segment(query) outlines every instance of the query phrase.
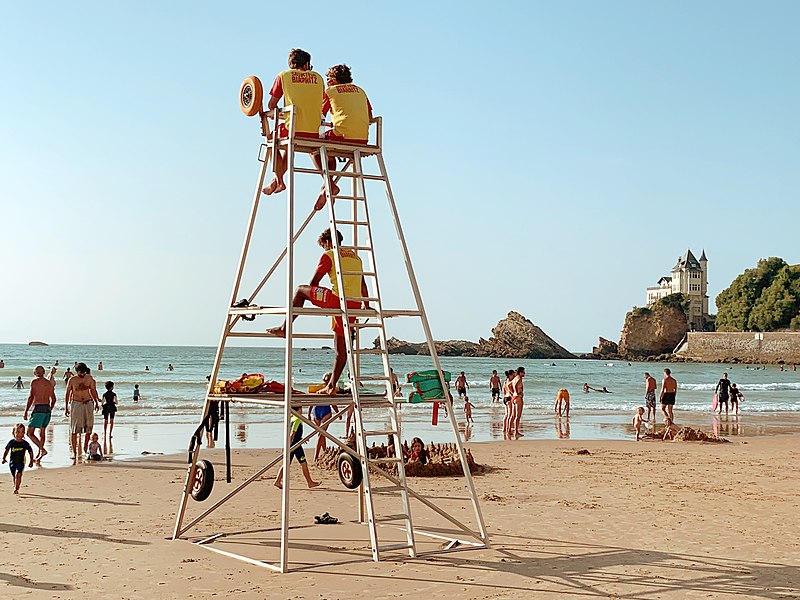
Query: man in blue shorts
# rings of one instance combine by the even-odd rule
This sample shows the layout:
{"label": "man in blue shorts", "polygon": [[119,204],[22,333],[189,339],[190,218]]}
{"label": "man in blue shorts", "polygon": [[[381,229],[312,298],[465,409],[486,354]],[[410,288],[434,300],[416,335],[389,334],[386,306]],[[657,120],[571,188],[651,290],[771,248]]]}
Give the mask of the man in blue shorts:
{"label": "man in blue shorts", "polygon": [[[37,366],[34,371],[36,378],[31,381],[29,397],[24,414],[24,420],[28,421],[27,435],[39,451],[34,459],[38,462],[48,453],[45,448],[46,430],[49,424],[52,411],[56,403],[56,398],[53,381],[45,379],[45,370],[43,366]],[[30,420],[28,416],[32,408]],[[38,428],[39,436],[35,435]]]}

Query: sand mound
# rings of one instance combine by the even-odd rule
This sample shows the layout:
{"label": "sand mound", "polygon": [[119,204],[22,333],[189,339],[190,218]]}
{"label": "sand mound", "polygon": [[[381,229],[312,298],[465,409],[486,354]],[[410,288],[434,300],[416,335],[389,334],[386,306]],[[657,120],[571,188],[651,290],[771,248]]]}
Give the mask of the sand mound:
{"label": "sand mound", "polygon": [[[406,476],[432,477],[447,476],[463,476],[463,471],[456,444],[439,444],[429,443],[426,448],[428,455],[428,461],[426,465],[419,462],[404,462]],[[314,466],[327,470],[337,470],[338,458],[340,452],[338,448],[327,447]],[[374,445],[368,449],[370,458],[383,458],[394,455],[393,448],[387,448],[386,444]],[[486,467],[477,464],[473,458],[470,450],[466,449],[467,460],[471,473],[480,473],[486,471]],[[397,464],[384,464],[381,468],[393,475],[397,475]],[[403,453],[406,458],[410,455],[410,448],[408,442],[403,442]],[[353,435],[346,442],[351,448],[355,448],[355,439]]]}
{"label": "sand mound", "polygon": [[[708,434],[698,429],[686,426],[684,426],[679,430],[674,439],[677,441],[695,441],[715,443],[729,443],[728,439],[719,437],[712,434]],[[644,437],[655,439],[663,439],[664,431],[663,429],[653,433],[649,433],[644,434]]]}

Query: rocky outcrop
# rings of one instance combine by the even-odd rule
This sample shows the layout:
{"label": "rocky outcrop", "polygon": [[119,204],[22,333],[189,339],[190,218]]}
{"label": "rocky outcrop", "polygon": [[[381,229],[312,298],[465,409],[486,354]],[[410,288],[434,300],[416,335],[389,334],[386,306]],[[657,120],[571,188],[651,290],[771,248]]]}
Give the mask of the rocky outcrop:
{"label": "rocky outcrop", "polygon": [[[435,341],[435,347],[438,356],[473,356],[478,344],[473,342],[457,340],[451,340],[449,341]],[[408,342],[392,337],[387,340],[387,344],[390,354],[429,355],[429,349],[427,343],[416,343]],[[376,338],[374,345],[375,349],[379,347],[379,338]]]}
{"label": "rocky outcrop", "polygon": [[[506,319],[501,320],[492,330],[492,336],[488,340],[481,338],[478,343],[456,340],[435,342],[437,354],[441,356],[467,356],[509,358],[576,358],[573,354],[558,344],[538,327],[519,313],[510,310]],[[395,338],[391,338],[387,341],[390,354],[402,354],[429,355],[427,344],[406,342]],[[375,339],[375,348],[379,347],[379,339]]]}
{"label": "rocky outcrop", "polygon": [[594,347],[591,354],[599,358],[610,357],[615,357],[619,355],[619,348],[617,343],[599,336],[598,346]]}
{"label": "rocky outcrop", "polygon": [[668,353],[672,353],[675,348],[681,341],[688,330],[687,316],[681,308],[657,303],[649,308],[636,308],[627,314],[619,345],[619,353],[632,359]]}
{"label": "rocky outcrop", "polygon": [[575,358],[575,356],[557,343],[532,322],[519,313],[510,310],[506,319],[501,320],[492,330],[493,336],[487,340],[481,338],[474,356],[487,357],[516,358]]}

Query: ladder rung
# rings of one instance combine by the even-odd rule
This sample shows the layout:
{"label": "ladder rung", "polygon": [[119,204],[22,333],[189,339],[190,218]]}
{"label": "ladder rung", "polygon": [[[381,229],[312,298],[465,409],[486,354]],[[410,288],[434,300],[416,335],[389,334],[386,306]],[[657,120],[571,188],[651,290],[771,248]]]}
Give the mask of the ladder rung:
{"label": "ladder rung", "polygon": [[379,298],[375,297],[350,296],[349,296],[346,296],[345,299],[349,301],[362,302],[379,302],[380,300]]}
{"label": "ladder rung", "polygon": [[372,251],[372,247],[370,246],[352,246],[350,247],[358,251]]}
{"label": "ladder rung", "polygon": [[378,322],[370,322],[358,323],[359,322],[351,324],[351,327],[362,328],[378,328],[382,327],[382,323]]}
{"label": "ladder rung", "polygon": [[386,457],[382,458],[369,458],[369,462],[376,463],[397,463],[401,462],[401,458],[397,457]]}
{"label": "ladder rung", "polygon": [[362,197],[353,196],[345,195],[337,195],[336,198],[338,200],[343,200],[362,201],[366,201],[366,198]]}
{"label": "ladder rung", "polygon": [[360,381],[390,381],[392,377],[388,377],[384,375],[380,375],[382,376],[362,376],[356,377]]}
{"label": "ladder rung", "polygon": [[341,220],[337,219],[336,221],[337,225],[349,225],[364,226],[368,226],[369,222],[367,221],[347,220]]}
{"label": "ladder rung", "polygon": [[376,273],[375,272],[361,271],[342,271],[343,276],[344,275],[357,275],[375,277]]}
{"label": "ladder rung", "polygon": [[382,349],[369,349],[365,348],[363,349],[355,349],[354,348],[353,353],[358,354],[383,354],[386,352]]}
{"label": "ladder rung", "polygon": [[406,514],[395,514],[389,515],[373,518],[375,523],[386,522],[391,522],[403,520],[410,520],[410,516]]}
{"label": "ladder rung", "polygon": [[390,544],[383,546],[378,546],[378,551],[380,552],[398,550],[405,549],[409,549],[413,547],[407,543],[398,543],[396,544]]}
{"label": "ladder rung", "polygon": [[398,432],[395,430],[366,430],[363,432],[365,436],[392,435],[396,435]]}
{"label": "ladder rung", "polygon": [[[239,337],[246,338],[244,337],[257,338],[267,338],[276,339],[274,335],[271,335],[265,332],[239,332],[234,331],[227,333],[227,337]],[[292,333],[292,339],[333,339],[335,334],[328,333]]]}

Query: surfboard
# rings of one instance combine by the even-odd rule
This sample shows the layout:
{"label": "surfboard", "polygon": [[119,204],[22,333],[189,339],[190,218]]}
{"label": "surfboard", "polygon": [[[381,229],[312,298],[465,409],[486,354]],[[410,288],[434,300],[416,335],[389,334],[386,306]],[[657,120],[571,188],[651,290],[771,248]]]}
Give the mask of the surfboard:
{"label": "surfboard", "polygon": [[713,396],[712,405],[712,411],[716,411],[718,407],[719,403],[718,398],[716,391]]}

